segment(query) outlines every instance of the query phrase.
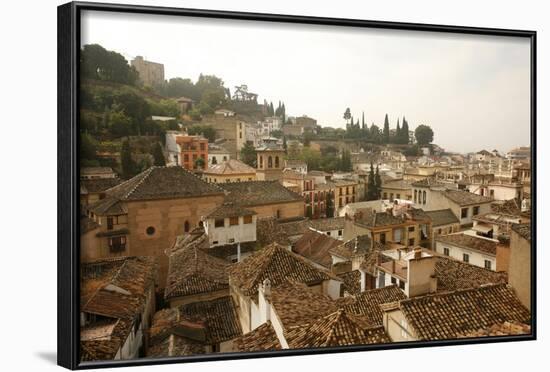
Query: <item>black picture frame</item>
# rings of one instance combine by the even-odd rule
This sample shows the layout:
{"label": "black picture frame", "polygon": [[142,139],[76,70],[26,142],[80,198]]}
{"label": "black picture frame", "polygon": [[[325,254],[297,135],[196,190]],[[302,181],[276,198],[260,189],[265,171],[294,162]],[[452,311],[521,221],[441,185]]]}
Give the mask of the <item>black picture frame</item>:
{"label": "black picture frame", "polygon": [[[71,369],[132,366],[267,357],[394,349],[531,340],[535,340],[537,334],[536,267],[537,187],[536,160],[536,31],[452,26],[442,25],[299,16],[192,9],[79,2],[71,2],[58,7],[58,251],[58,313],[57,352],[59,365]],[[79,166],[79,146],[77,125],[79,118],[79,63],[81,12],[86,10],[224,19],[302,24],[435,32],[499,36],[509,36],[529,38],[531,47],[531,161],[532,166],[531,195],[532,199],[531,218],[532,233],[531,250],[531,291],[532,333],[528,335],[423,342],[419,341],[361,346],[331,347],[327,348],[238,353],[226,353],[157,359],[144,359],[79,363],[79,352]]]}

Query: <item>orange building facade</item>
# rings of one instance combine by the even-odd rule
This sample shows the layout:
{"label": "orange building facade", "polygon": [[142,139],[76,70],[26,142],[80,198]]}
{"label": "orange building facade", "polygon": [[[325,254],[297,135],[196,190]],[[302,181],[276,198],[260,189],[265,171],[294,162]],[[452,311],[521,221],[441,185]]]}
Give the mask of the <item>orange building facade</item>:
{"label": "orange building facade", "polygon": [[[201,136],[185,135],[185,136],[176,136],[176,142],[180,147],[180,162],[181,166],[188,170],[205,169],[208,163],[208,139]],[[197,166],[197,159],[202,158],[203,162],[202,166]]]}

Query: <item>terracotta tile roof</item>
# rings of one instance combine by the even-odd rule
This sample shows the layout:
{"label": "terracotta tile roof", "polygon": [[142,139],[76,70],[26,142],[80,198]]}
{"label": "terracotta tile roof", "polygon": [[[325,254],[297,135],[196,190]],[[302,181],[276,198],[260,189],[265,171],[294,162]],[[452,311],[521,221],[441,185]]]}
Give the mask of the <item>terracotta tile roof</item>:
{"label": "terracotta tile roof", "polygon": [[411,186],[418,187],[447,187],[448,185],[444,183],[437,181],[434,177],[430,177],[417,181],[411,183]]}
{"label": "terracotta tile roof", "polygon": [[86,176],[100,174],[109,174],[109,175],[114,173],[112,168],[108,167],[83,167],[81,168],[80,169],[80,175],[82,176]]}
{"label": "terracotta tile roof", "polygon": [[368,227],[375,227],[384,226],[399,225],[404,223],[404,219],[399,217],[393,216],[393,214],[389,212],[377,212],[370,210],[366,210],[364,211],[360,211],[355,213],[354,218],[355,223]]}
{"label": "terracotta tile roof", "polygon": [[431,218],[432,222],[432,226],[435,227],[458,223],[460,223],[458,219],[454,214],[451,209],[443,209],[439,210],[427,211],[425,213]]}
{"label": "terracotta tile roof", "polygon": [[[226,296],[217,299],[186,304],[178,307],[160,310],[155,314],[149,331],[150,343],[154,349],[155,356],[168,356],[187,355],[205,352],[204,347],[233,339],[242,335],[240,324],[231,296]],[[177,342],[177,350],[170,350],[170,345],[166,343],[166,339],[172,336],[177,336],[170,341]]]}
{"label": "terracotta tile roof", "polygon": [[231,284],[236,286],[246,295],[251,296],[257,293],[259,284],[266,279],[270,280],[273,288],[289,279],[312,285],[330,279],[335,278],[330,272],[317,268],[305,259],[281,246],[276,243],[272,244],[248,257],[241,262],[231,266],[229,270],[229,280]]}
{"label": "terracotta tile roof", "polygon": [[236,159],[229,159],[229,160],[213,165],[203,172],[206,175],[210,174],[215,175],[223,175],[246,174],[255,174],[256,170],[243,162]]}
{"label": "terracotta tile roof", "polygon": [[513,321],[530,324],[531,320],[530,312],[524,307],[514,293],[512,288],[504,284],[499,284],[441,294],[423,296],[399,301],[398,305],[409,324],[414,330],[419,340],[439,340],[456,338],[463,334],[468,334],[477,330],[487,328],[500,323]]}
{"label": "terracotta tile roof", "polygon": [[497,243],[493,241],[487,239],[481,238],[476,237],[462,233],[457,233],[459,234],[441,235],[436,238],[436,241],[454,245],[460,247],[466,248],[477,251],[487,254],[496,255],[496,249]]}
{"label": "terracotta tile roof", "polygon": [[228,278],[228,273],[229,263],[223,260],[209,255],[201,248],[207,240],[206,235],[179,249],[175,249],[169,257],[169,267],[167,281],[164,295],[166,300],[176,297],[212,292],[229,289]]}
{"label": "terracotta tile roof", "polygon": [[465,333],[458,334],[458,338],[467,338],[478,337],[495,336],[518,335],[531,334],[531,326],[527,324],[522,323],[513,321],[511,322],[506,321],[505,323],[495,324],[489,327]]}
{"label": "terracotta tile roof", "polygon": [[190,321],[181,315],[179,308],[171,308],[158,311],[154,315],[152,323],[149,329],[149,341],[147,349],[147,356],[152,357],[163,357],[192,355],[205,353],[206,331],[206,326],[202,321],[196,322]]}
{"label": "terracotta tile roof", "polygon": [[303,201],[302,196],[286,188],[277,181],[256,181],[238,182],[221,184],[220,186],[229,193],[226,198],[227,201],[244,206],[253,206],[269,204]]}
{"label": "terracotta tile roof", "polygon": [[196,355],[205,354],[206,350],[205,345],[199,342],[173,334],[171,334],[161,341],[148,346],[147,351],[147,357],[154,358],[175,357]]}
{"label": "terracotta tile roof", "polygon": [[231,296],[225,296],[214,300],[198,302],[183,305],[178,308],[181,317],[193,322],[199,322],[204,324],[206,333],[206,343],[213,344],[230,340],[242,335],[242,331],[236,310]]}
{"label": "terracotta tile roof", "polygon": [[475,204],[479,204],[490,203],[493,199],[489,197],[479,195],[465,191],[459,190],[448,190],[442,193],[446,198],[459,205],[460,206],[465,206]]}
{"label": "terracotta tile roof", "polygon": [[251,210],[246,209],[240,206],[230,202],[226,202],[221,205],[210,212],[204,217],[209,218],[224,218],[244,216],[250,216],[258,214]]}
{"label": "terracotta tile roof", "polygon": [[257,218],[256,231],[257,229],[257,242],[259,246],[265,246],[275,242],[281,245],[286,246],[290,245],[291,243],[286,232],[285,232],[280,224],[275,217],[266,217],[262,218]]}
{"label": "terracotta tile roof", "polygon": [[119,215],[128,214],[127,209],[125,204],[116,198],[106,197],[106,198],[99,200],[96,202],[87,206],[87,210],[88,210],[98,215],[105,216],[115,215]]}
{"label": "terracotta tile roof", "polygon": [[363,261],[360,266],[360,269],[363,270],[372,275],[375,275],[376,267],[379,264],[390,261],[392,259],[381,252],[386,249],[383,244],[375,242],[373,247],[365,256]]}
{"label": "terracotta tile roof", "polygon": [[405,294],[396,285],[391,285],[383,288],[373,289],[362,292],[353,297],[353,302],[348,305],[344,308],[348,311],[362,317],[363,321],[367,322],[369,326],[377,326],[382,325],[382,311],[379,306],[383,304],[406,299]]}
{"label": "terracotta tile roof", "polygon": [[354,345],[360,345],[376,343],[389,343],[391,341],[385,332],[383,327],[370,328],[361,318],[342,309],[340,309],[330,314],[325,316],[311,324],[296,328],[288,332],[286,338],[290,348],[305,348]]}
{"label": "terracotta tile roof", "polygon": [[145,304],[147,292],[154,288],[157,272],[157,266],[156,259],[151,257],[124,257],[120,258],[100,260],[81,264],[81,273],[80,310],[85,313],[98,315],[110,319],[88,325],[81,328],[81,361],[113,359],[119,349],[124,343],[131,331],[134,321],[143,311]]}
{"label": "terracotta tile roof", "polygon": [[[118,351],[123,345],[127,338],[132,327],[132,321],[127,319],[117,319],[107,324],[96,325],[88,327],[81,328],[80,357],[82,362],[91,361],[95,361],[110,360],[114,359]],[[104,330],[106,326],[110,328],[102,335],[102,327]]]}
{"label": "terracotta tile roof", "polygon": [[293,240],[293,237],[296,241],[302,235],[309,230],[309,220],[304,218],[305,219],[301,219],[293,221],[284,222],[278,221],[280,228],[289,239]]}
{"label": "terracotta tile roof", "polygon": [[344,229],[345,217],[335,217],[333,218],[324,218],[309,220],[309,226],[317,230],[326,232],[327,231],[336,230],[340,230]]}
{"label": "terracotta tile roof", "polygon": [[494,212],[512,215],[516,215],[517,216],[521,214],[521,207],[516,200],[517,199],[509,199],[511,200],[501,201],[494,201],[491,205],[491,210]]}
{"label": "terracotta tile roof", "polygon": [[512,226],[512,230],[514,231],[526,240],[531,241],[531,225],[530,223],[526,223],[524,224],[516,224]]}
{"label": "terracotta tile roof", "polygon": [[391,179],[386,181],[382,183],[382,188],[401,189],[406,190],[410,190],[411,188],[412,182],[407,180],[403,180],[401,179],[395,180]]}
{"label": "terracotta tile roof", "polygon": [[360,235],[339,245],[335,247],[330,249],[330,254],[342,258],[349,260],[356,256],[366,255],[371,249],[372,242],[369,235]]}
{"label": "terracotta tile roof", "polygon": [[270,321],[268,321],[248,333],[241,336],[234,340],[234,348],[238,351],[244,352],[255,351],[280,350],[281,348],[280,342]]}
{"label": "terracotta tile roof", "polygon": [[131,179],[115,187],[108,190],[108,195],[117,197],[123,200],[141,200],[171,198],[189,197],[218,194],[222,194],[223,190],[216,185],[207,183],[182,167],[160,167],[154,166]]}
{"label": "terracotta tile roof", "polygon": [[290,280],[288,280],[276,287],[271,289],[270,300],[285,331],[287,331],[294,327],[303,325],[337,310],[337,303],[329,297],[310,288],[307,285]]}
{"label": "terracotta tile roof", "polygon": [[99,193],[104,192],[109,189],[123,182],[118,178],[97,178],[95,179],[84,179],[80,181],[81,189],[81,194],[83,190],[86,193]]}
{"label": "terracotta tile roof", "polygon": [[344,272],[336,275],[343,281],[343,285],[341,287],[341,296],[343,296],[346,292],[350,295],[355,295],[360,293],[360,289],[361,285],[360,282],[361,274],[359,270],[354,270],[352,271]]}
{"label": "terracotta tile roof", "polygon": [[[238,244],[234,243],[234,244],[219,245],[214,247],[205,248],[201,248],[204,252],[211,256],[224,260],[231,262],[232,256],[237,255]],[[256,241],[240,243],[240,248],[241,254],[249,253],[260,249]]]}
{"label": "terracotta tile roof", "polygon": [[330,268],[332,264],[332,258],[329,252],[330,249],[341,244],[339,240],[330,237],[325,234],[310,230],[309,229],[294,245],[292,251],[306,258],[311,261],[327,268]]}
{"label": "terracotta tile roof", "polygon": [[435,268],[435,273],[437,280],[437,291],[452,291],[478,287],[482,285],[492,284],[507,283],[507,273],[493,271],[446,257],[438,256]]}

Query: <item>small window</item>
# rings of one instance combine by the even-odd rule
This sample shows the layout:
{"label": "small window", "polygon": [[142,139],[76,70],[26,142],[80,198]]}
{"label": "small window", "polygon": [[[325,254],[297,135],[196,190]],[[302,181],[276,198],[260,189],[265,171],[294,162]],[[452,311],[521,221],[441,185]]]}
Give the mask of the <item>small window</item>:
{"label": "small window", "polygon": [[405,288],[405,282],[400,280],[399,281],[399,288],[402,290],[406,289]]}
{"label": "small window", "polygon": [[490,260],[486,260],[485,259],[484,264],[485,269],[492,270],[492,262]]}
{"label": "small window", "polygon": [[338,230],[338,236],[342,236],[343,235],[343,231],[342,230]]}
{"label": "small window", "polygon": [[469,254],[463,254],[463,261],[467,263],[469,263]]}
{"label": "small window", "polygon": [[474,206],[473,209],[473,214],[474,216],[478,215],[480,210],[480,206]]}
{"label": "small window", "polygon": [[155,228],[152,226],[148,226],[146,230],[146,234],[150,236],[154,235],[155,231]]}
{"label": "small window", "polygon": [[184,226],[184,232],[187,232],[185,233],[189,232],[190,228],[190,225],[188,221],[185,221]]}
{"label": "small window", "polygon": [[380,243],[385,244],[386,242],[386,235],[385,233],[381,233],[380,236]]}
{"label": "small window", "polygon": [[244,224],[251,224],[253,220],[252,216],[250,215],[246,216],[244,216],[243,219]]}
{"label": "small window", "polygon": [[396,199],[401,199],[401,195],[400,194],[396,194]]}
{"label": "small window", "polygon": [[392,284],[396,284],[397,283],[397,279],[395,277],[391,277],[391,282]]}
{"label": "small window", "polygon": [[230,217],[229,221],[230,226],[234,226],[239,224],[239,217]]}
{"label": "small window", "polygon": [[462,208],[461,211],[461,218],[467,218],[468,216],[468,208]]}
{"label": "small window", "polygon": [[331,232],[329,231],[325,233],[327,234],[326,235],[330,236],[331,234]]}
{"label": "small window", "polygon": [[213,241],[212,243],[213,245],[217,245],[218,243],[218,241]]}
{"label": "small window", "polygon": [[443,247],[443,253],[445,256],[449,256],[450,255],[450,251],[449,248],[445,247],[444,249]]}
{"label": "small window", "polygon": [[408,242],[409,247],[410,246],[414,246],[414,238],[410,238]]}
{"label": "small window", "polygon": [[408,231],[410,232],[414,232],[415,231],[415,227],[414,226],[410,226],[409,228],[408,226]]}
{"label": "small window", "polygon": [[224,220],[223,218],[221,219],[215,219],[215,226],[216,228],[223,227],[224,227]]}
{"label": "small window", "polygon": [[228,238],[228,243],[234,243],[235,241],[235,239],[234,238],[230,238],[229,240]]}

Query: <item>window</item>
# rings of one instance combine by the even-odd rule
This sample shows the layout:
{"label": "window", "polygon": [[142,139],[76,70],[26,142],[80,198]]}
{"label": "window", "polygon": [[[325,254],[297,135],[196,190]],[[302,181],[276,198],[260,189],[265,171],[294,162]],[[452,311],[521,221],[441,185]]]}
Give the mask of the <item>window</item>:
{"label": "window", "polygon": [[473,209],[473,216],[474,216],[478,215],[480,210],[480,206],[474,206]]}
{"label": "window", "polygon": [[189,232],[190,228],[190,225],[188,221],[185,221],[184,226],[184,232],[187,232],[185,233]]}
{"label": "window", "polygon": [[467,263],[469,263],[469,254],[465,254],[464,252],[463,257],[463,261]]}
{"label": "window", "polygon": [[121,252],[125,250],[126,238],[125,236],[119,236],[115,237],[111,237],[108,242],[109,244],[109,248],[111,253]]}
{"label": "window", "polygon": [[224,227],[224,219],[222,218],[220,219],[215,219],[215,227],[218,228],[220,227]]}
{"label": "window", "polygon": [[260,156],[259,161],[259,167],[262,168],[263,168],[263,156]]}
{"label": "window", "polygon": [[405,288],[405,282],[401,280],[399,280],[399,288],[402,290],[406,289]]}
{"label": "window", "polygon": [[189,162],[189,155],[188,154],[184,154],[184,162]]}
{"label": "window", "polygon": [[146,228],[146,234],[150,236],[154,234],[155,232],[155,228],[152,226],[150,226]]}
{"label": "window", "polygon": [[409,232],[414,232],[415,231],[415,227],[413,226],[409,226],[408,229]]}
{"label": "window", "polygon": [[386,242],[386,235],[385,233],[381,233],[380,236],[380,243],[385,244]]}
{"label": "window", "polygon": [[238,225],[239,223],[239,217],[230,217],[229,221],[229,225],[232,226]]}
{"label": "window", "polygon": [[390,201],[393,201],[394,197],[394,194],[392,193],[390,193]]}
{"label": "window", "polygon": [[213,245],[217,245],[218,243],[218,241],[213,241],[212,243]]}
{"label": "window", "polygon": [[268,159],[268,168],[272,168],[273,166],[273,160],[271,156],[269,156]]}
{"label": "window", "polygon": [[200,145],[200,150],[203,151],[204,151],[205,147],[205,144],[204,143],[200,143],[199,147]]}
{"label": "window", "polygon": [[235,241],[235,239],[234,238],[230,238],[229,240],[228,238],[228,243],[234,243]]}
{"label": "window", "polygon": [[423,203],[425,206],[426,202],[426,191],[423,191]]}
{"label": "window", "polygon": [[275,158],[275,168],[279,168],[279,158],[277,155]]}
{"label": "window", "polygon": [[401,195],[400,194],[396,194],[396,199],[401,199]]}
{"label": "window", "polygon": [[343,235],[343,231],[342,230],[338,230],[338,236],[342,236]]}
{"label": "window", "polygon": [[383,195],[383,199],[387,199],[387,192],[384,192]]}
{"label": "window", "polygon": [[391,277],[391,282],[392,284],[396,284],[397,283],[397,279],[395,277]]}
{"label": "window", "polygon": [[438,235],[441,235],[442,231],[442,230],[440,227],[438,230]]}
{"label": "window", "polygon": [[251,215],[247,215],[249,216],[244,216],[243,219],[243,223],[246,224],[251,224],[253,219]]}
{"label": "window", "polygon": [[468,216],[468,208],[462,208],[461,211],[461,218],[467,218]]}
{"label": "window", "polygon": [[492,262],[489,260],[484,260],[484,265],[485,269],[491,270],[492,268]]}
{"label": "window", "polygon": [[446,256],[450,256],[450,249],[446,247],[444,247],[443,250],[443,254]]}
{"label": "window", "polygon": [[330,236],[331,234],[331,232],[329,231],[325,233],[327,234],[326,235]]}
{"label": "window", "polygon": [[414,190],[414,202],[416,205],[417,201],[417,190]]}
{"label": "window", "polygon": [[112,230],[113,228],[113,217],[107,217],[107,228],[108,230]]}
{"label": "window", "polygon": [[414,238],[410,238],[408,241],[408,245],[410,246],[414,246]]}
{"label": "window", "polygon": [[494,197],[494,190],[490,190],[490,196],[493,197]]}

